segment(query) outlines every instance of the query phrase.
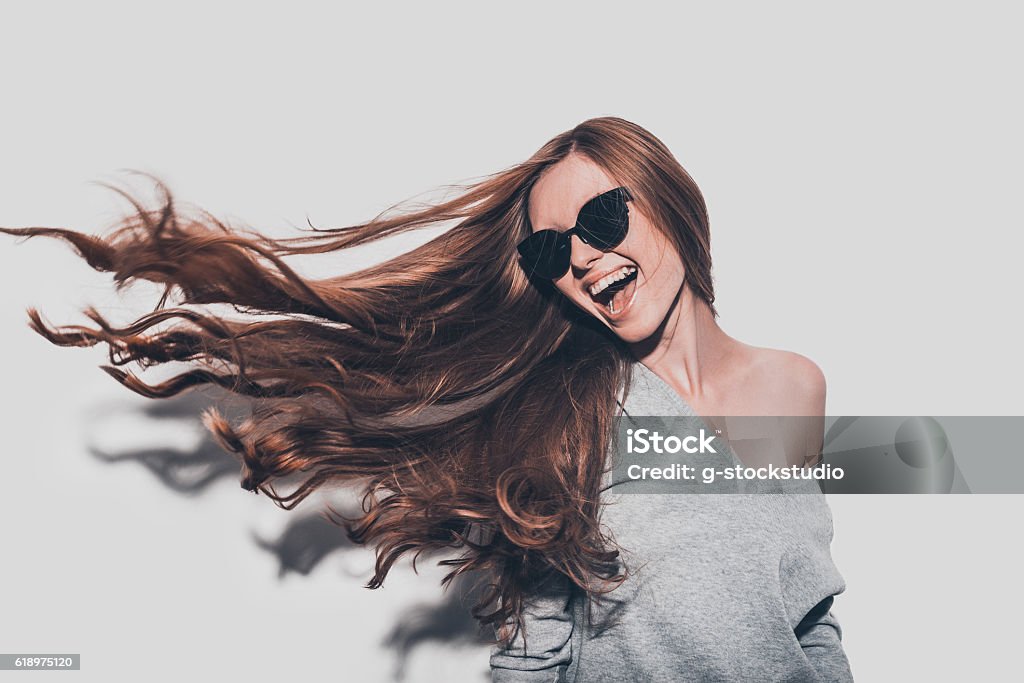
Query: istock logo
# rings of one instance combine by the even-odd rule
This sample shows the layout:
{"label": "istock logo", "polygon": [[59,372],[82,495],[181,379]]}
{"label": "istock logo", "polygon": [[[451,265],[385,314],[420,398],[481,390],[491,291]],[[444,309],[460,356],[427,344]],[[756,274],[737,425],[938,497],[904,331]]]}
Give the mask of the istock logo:
{"label": "istock logo", "polygon": [[711,443],[716,435],[706,435],[705,430],[701,429],[699,435],[692,435],[681,438],[672,434],[664,438],[659,432],[646,429],[635,429],[629,428],[627,432],[627,453],[647,453],[651,452],[661,454],[667,453],[672,454],[681,452],[690,453],[717,453]]}

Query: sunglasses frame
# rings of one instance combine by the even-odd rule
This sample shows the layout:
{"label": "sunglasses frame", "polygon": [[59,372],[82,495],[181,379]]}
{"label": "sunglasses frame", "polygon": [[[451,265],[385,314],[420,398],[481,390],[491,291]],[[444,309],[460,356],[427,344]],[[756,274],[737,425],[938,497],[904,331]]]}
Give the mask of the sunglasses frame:
{"label": "sunglasses frame", "polygon": [[[563,231],[552,229],[541,230],[533,233],[517,244],[517,250],[521,256],[529,274],[552,280],[560,278],[569,270],[571,263],[571,238],[574,234],[586,244],[594,246],[602,251],[608,251],[615,248],[625,239],[629,229],[629,210],[628,203],[634,199],[632,193],[624,185],[602,193],[587,201],[579,211],[575,225],[570,229]],[[592,231],[588,231],[583,220],[585,216],[595,214],[598,206],[610,199],[621,202],[623,211],[621,232],[612,239],[601,240]],[[537,266],[544,261],[554,261],[554,255],[543,259],[541,255],[545,250],[551,250],[558,253],[561,260],[556,267],[546,270]]]}

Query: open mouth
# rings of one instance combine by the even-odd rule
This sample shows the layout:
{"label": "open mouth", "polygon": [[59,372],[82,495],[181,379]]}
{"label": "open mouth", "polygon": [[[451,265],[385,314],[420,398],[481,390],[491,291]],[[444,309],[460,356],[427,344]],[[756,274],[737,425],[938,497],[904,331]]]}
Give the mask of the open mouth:
{"label": "open mouth", "polygon": [[620,315],[632,301],[636,288],[636,282],[638,274],[638,268],[630,266],[623,269],[620,273],[621,278],[609,284],[597,294],[590,293],[591,299],[610,316]]}

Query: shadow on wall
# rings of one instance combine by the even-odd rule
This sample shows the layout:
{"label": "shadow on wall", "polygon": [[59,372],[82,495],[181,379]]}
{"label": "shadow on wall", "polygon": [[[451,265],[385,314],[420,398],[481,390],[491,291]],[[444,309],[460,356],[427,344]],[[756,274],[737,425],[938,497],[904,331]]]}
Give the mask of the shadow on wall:
{"label": "shadow on wall", "polygon": [[[201,442],[189,451],[166,447],[146,448],[113,453],[90,446],[89,453],[106,464],[136,462],[148,469],[161,484],[179,495],[194,497],[201,495],[220,480],[238,486],[241,465],[217,444],[198,418],[205,407],[216,406],[232,423],[248,415],[242,408],[233,408],[230,399],[210,398],[216,394],[209,389],[204,392],[195,391],[176,397],[131,406],[128,410],[136,412],[148,424],[167,421],[185,422],[202,434]],[[461,577],[453,581],[440,604],[412,604],[401,609],[402,619],[391,628],[383,644],[395,654],[394,677],[397,682],[405,679],[409,659],[417,647],[428,643],[452,648],[486,644],[487,637],[470,614],[470,607],[477,601],[479,590],[472,578]],[[354,545],[348,538],[343,528],[331,522],[319,513],[300,513],[292,511],[290,521],[277,539],[264,539],[254,533],[250,536],[255,545],[275,558],[279,581],[289,573],[308,576],[333,553],[370,552],[367,548]],[[125,414],[125,407],[119,403],[100,407],[95,415]],[[357,511],[353,505],[339,507],[332,502],[332,506],[345,516],[353,516]],[[365,581],[367,577],[352,577]]]}

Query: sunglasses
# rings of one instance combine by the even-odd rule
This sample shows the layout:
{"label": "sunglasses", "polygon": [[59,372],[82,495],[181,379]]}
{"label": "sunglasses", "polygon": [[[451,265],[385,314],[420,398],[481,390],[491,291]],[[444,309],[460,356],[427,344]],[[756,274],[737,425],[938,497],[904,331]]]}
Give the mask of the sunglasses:
{"label": "sunglasses", "polygon": [[549,279],[558,279],[569,270],[571,256],[571,237],[574,233],[581,241],[602,251],[609,251],[621,243],[627,234],[629,225],[629,212],[627,202],[634,198],[626,187],[619,187],[592,198],[581,208],[574,227],[565,231],[546,229],[535,232],[518,244],[517,249],[529,274]]}

